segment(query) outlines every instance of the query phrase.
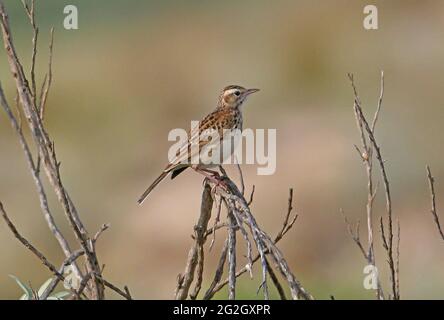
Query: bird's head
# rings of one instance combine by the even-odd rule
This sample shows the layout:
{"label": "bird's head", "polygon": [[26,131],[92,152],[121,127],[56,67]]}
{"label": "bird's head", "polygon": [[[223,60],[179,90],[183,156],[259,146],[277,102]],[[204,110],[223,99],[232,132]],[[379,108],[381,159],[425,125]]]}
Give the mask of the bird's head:
{"label": "bird's head", "polygon": [[258,89],[247,89],[241,86],[235,85],[231,85],[224,88],[220,96],[219,103],[219,107],[232,107],[236,108],[240,107],[249,95],[260,90]]}

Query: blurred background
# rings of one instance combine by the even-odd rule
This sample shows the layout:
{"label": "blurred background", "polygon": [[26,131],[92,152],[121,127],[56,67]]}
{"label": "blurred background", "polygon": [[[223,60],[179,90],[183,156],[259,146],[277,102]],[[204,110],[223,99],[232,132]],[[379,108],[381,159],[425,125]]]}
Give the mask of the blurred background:
{"label": "blurred background", "polygon": [[[252,209],[260,225],[273,236],[279,230],[286,211],[289,187],[295,188],[294,206],[300,217],[291,232],[279,243],[296,276],[315,297],[322,299],[374,299],[374,293],[363,288],[365,261],[348,234],[339,210],[343,209],[352,221],[365,220],[366,182],[365,170],[353,146],[360,143],[353,112],[353,96],[346,73],[353,71],[366,114],[372,115],[379,95],[379,72],[384,69],[386,78],[385,96],[377,132],[392,187],[394,213],[401,223],[400,285],[402,298],[444,298],[444,248],[431,216],[425,165],[430,164],[437,181],[437,210],[444,208],[444,160],[442,125],[444,114],[444,1],[371,1],[379,10],[379,30],[367,31],[362,26],[366,1],[119,1],[37,0],[37,17],[40,28],[40,41],[37,73],[40,81],[46,72],[49,28],[55,26],[54,81],[47,107],[46,121],[49,132],[55,140],[64,180],[90,232],[94,233],[102,223],[109,222],[111,227],[98,242],[99,259],[106,265],[105,276],[120,286],[127,284],[135,297],[141,299],[169,299],[173,297],[177,274],[183,271],[192,240],[190,236],[199,213],[202,177],[188,170],[173,181],[165,180],[141,207],[136,204],[136,199],[166,164],[168,147],[167,135],[171,128],[189,128],[189,120],[198,120],[214,108],[219,90],[230,83],[261,88],[261,92],[250,98],[244,110],[244,127],[277,129],[277,172],[270,176],[256,176],[256,165],[242,165],[248,193],[255,184],[256,194]],[[63,256],[42,217],[35,188],[18,142],[5,115],[0,112],[0,199],[23,234],[53,261],[62,261]],[[8,275],[13,274],[37,287],[50,277],[49,273],[12,235],[4,223],[0,223],[0,298],[15,299],[21,295],[20,289]],[[31,29],[19,1],[5,0],[17,48],[27,71],[31,54]],[[0,79],[12,104],[15,94],[3,47],[0,53]],[[260,276],[256,265],[254,281],[245,276],[240,279],[239,298],[255,298]],[[79,30],[65,30],[63,9],[66,4],[75,4],[79,11]],[[206,271],[214,271],[223,239],[222,231],[216,241],[216,247],[206,257]],[[388,289],[388,274],[378,232],[376,257],[384,284]],[[52,194],[48,191],[56,218],[63,230],[67,230],[65,219]],[[384,214],[384,199],[381,191],[376,199],[375,216]],[[204,274],[204,289],[209,286],[213,272]],[[236,168],[227,168],[236,178]],[[367,238],[363,227],[361,238]],[[226,298],[223,290],[218,298]]]}

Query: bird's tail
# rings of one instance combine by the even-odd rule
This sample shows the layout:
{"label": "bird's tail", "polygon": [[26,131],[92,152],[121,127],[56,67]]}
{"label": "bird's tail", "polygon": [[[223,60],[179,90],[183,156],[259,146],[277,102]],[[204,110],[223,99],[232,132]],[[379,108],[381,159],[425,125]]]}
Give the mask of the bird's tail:
{"label": "bird's tail", "polygon": [[141,205],[147,197],[152,190],[167,176],[169,172],[162,172],[162,174],[151,184],[141,196],[138,201],[138,204]]}

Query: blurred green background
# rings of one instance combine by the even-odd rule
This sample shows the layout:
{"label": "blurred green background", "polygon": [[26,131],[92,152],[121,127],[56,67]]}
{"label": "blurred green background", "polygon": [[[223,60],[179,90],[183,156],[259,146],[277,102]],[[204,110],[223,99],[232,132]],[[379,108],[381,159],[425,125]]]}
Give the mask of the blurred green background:
{"label": "blurred green background", "polygon": [[[401,224],[401,253],[400,274],[402,298],[444,298],[444,249],[430,214],[425,165],[430,164],[437,181],[438,210],[444,207],[443,183],[444,177],[442,121],[444,117],[444,1],[371,1],[379,8],[379,30],[367,31],[362,26],[364,1],[116,1],[37,0],[40,35],[38,78],[42,79],[47,67],[47,45],[50,27],[55,26],[54,65],[54,84],[48,102],[46,119],[49,132],[55,140],[64,180],[90,232],[94,233],[102,223],[109,222],[111,227],[98,242],[99,259],[106,265],[105,276],[119,285],[127,284],[137,299],[172,299],[177,274],[183,270],[200,204],[202,178],[191,171],[160,185],[141,208],[136,203],[138,196],[166,164],[168,147],[167,134],[171,128],[189,127],[189,120],[197,120],[214,108],[219,90],[229,83],[261,88],[261,92],[249,100],[244,113],[244,127],[277,129],[277,172],[271,176],[257,176],[255,165],[243,165],[248,190],[256,184],[256,196],[252,209],[259,223],[272,235],[279,230],[286,211],[289,186],[295,189],[295,209],[301,215],[294,228],[280,244],[296,276],[315,297],[327,300],[332,294],[338,299],[374,299],[374,293],[362,287],[365,260],[348,235],[339,211],[341,207],[352,220],[365,219],[366,179],[364,168],[353,147],[359,140],[352,109],[353,97],[346,73],[354,72],[366,113],[372,114],[379,96],[379,71],[384,69],[386,77],[385,99],[377,132],[385,158],[393,193],[393,209]],[[0,113],[0,198],[22,233],[54,261],[62,261],[63,257],[43,220],[34,186],[17,140],[5,115]],[[49,277],[47,270],[14,238],[4,223],[0,223],[0,298],[15,299],[21,295],[20,289],[8,275],[13,274],[37,287]],[[31,30],[19,1],[5,0],[17,48],[28,71],[31,53]],[[63,30],[63,7],[68,4],[78,5],[79,30]],[[0,53],[0,79],[11,102],[15,95],[3,47]],[[240,281],[239,298],[255,298],[260,276],[256,265],[254,281],[245,276]],[[220,232],[215,247],[206,257],[207,271],[214,270],[223,236]],[[62,229],[67,230],[62,212],[51,196],[52,209]],[[382,267],[385,261],[378,233],[376,258]],[[375,215],[384,214],[382,191],[376,201]],[[204,289],[211,280],[214,273],[205,273]],[[388,278],[385,266],[380,270],[387,288]]]}

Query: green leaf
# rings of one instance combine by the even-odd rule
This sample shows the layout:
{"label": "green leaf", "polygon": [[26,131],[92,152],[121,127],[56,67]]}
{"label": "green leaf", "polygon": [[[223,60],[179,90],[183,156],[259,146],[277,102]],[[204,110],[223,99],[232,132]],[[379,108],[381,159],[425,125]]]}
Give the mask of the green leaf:
{"label": "green leaf", "polygon": [[20,300],[31,300],[33,296],[33,293],[31,288],[30,288],[19,280],[16,276],[12,275],[9,276],[16,281],[16,282],[24,292],[25,293],[21,298],[20,296]]}
{"label": "green leaf", "polygon": [[41,297],[46,289],[48,287],[52,280],[52,278],[48,279],[39,289],[38,292],[38,296]]}

